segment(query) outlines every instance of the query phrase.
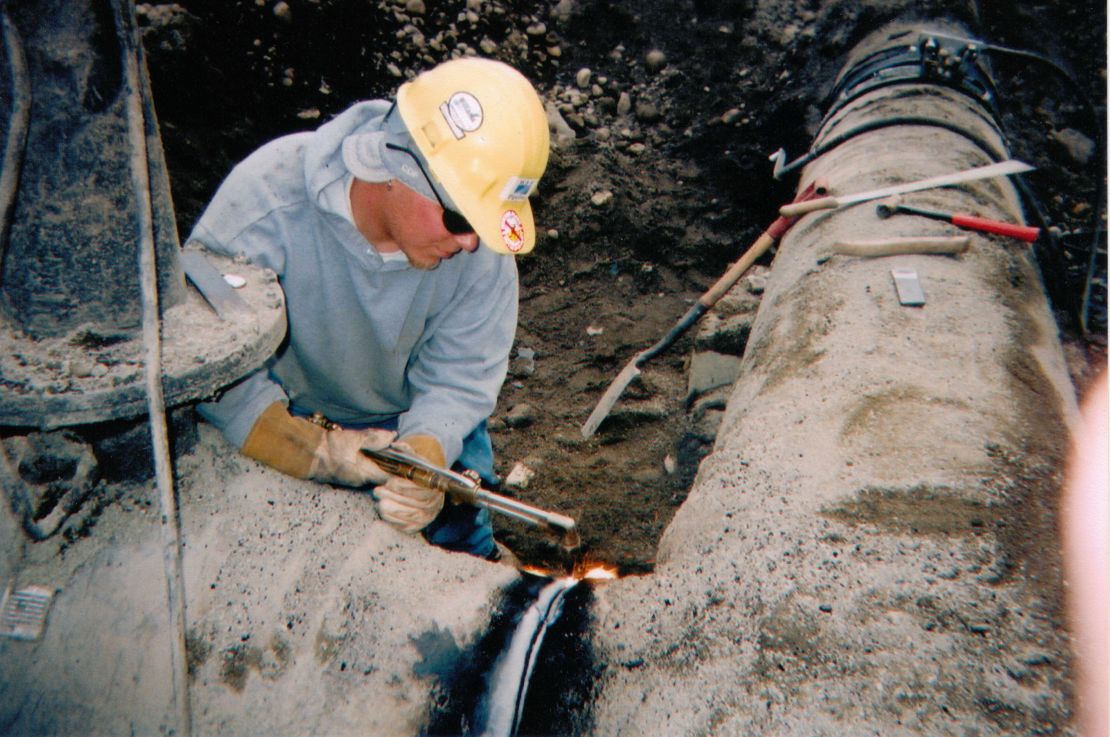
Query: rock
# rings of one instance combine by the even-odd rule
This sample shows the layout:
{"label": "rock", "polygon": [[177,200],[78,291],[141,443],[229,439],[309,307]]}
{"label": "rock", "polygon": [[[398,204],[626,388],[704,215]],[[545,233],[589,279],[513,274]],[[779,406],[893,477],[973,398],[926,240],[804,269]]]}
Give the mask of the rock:
{"label": "rock", "polygon": [[632,110],[632,100],[630,95],[626,92],[622,91],[618,99],[616,110],[618,116],[625,116]]}
{"label": "rock", "polygon": [[592,73],[589,68],[583,67],[577,72],[575,80],[578,87],[584,90],[590,88]]}
{"label": "rock", "polygon": [[521,488],[527,488],[531,480],[535,476],[535,471],[522,463],[517,462],[513,467],[505,479],[505,483],[510,486]]}
{"label": "rock", "polygon": [[767,276],[762,274],[756,274],[747,277],[747,288],[750,293],[754,295],[762,295],[765,290],[767,281]]}
{"label": "rock", "polygon": [[740,118],[742,112],[737,108],[731,108],[722,114],[720,119],[723,124],[730,125]]}
{"label": "rock", "polygon": [[1095,150],[1095,143],[1089,138],[1080,132],[1070,128],[1054,131],[1049,135],[1057,144],[1061,146],[1071,159],[1079,164],[1087,164]]}
{"label": "rock", "polygon": [[704,322],[695,339],[695,346],[697,350],[704,350],[738,357],[743,355],[751,330],[754,319],[754,313],[745,313],[726,316],[716,315],[711,313]]}
{"label": "rock", "polygon": [[702,413],[700,417],[694,421],[689,431],[689,435],[701,443],[709,444],[715,442],[719,429],[724,417],[724,411],[719,409],[709,409]]}
{"label": "rock", "polygon": [[613,200],[613,193],[608,190],[601,190],[594,193],[591,197],[591,205],[598,208],[608,205]]}
{"label": "rock", "polygon": [[536,413],[534,408],[530,405],[526,403],[521,403],[514,406],[504,418],[505,423],[508,427],[515,428],[525,428],[531,426],[536,421]]}
{"label": "rock", "polygon": [[661,115],[656,105],[650,102],[641,102],[635,106],[635,112],[636,118],[642,122],[650,124],[658,121]]}
{"label": "rock", "polygon": [[645,55],[645,66],[648,71],[653,73],[657,72],[666,66],[667,61],[665,53],[658,49],[652,49]]}
{"label": "rock", "polygon": [[574,0],[559,0],[551,10],[551,14],[558,22],[563,23],[567,22],[570,18],[574,9]]}
{"label": "rock", "polygon": [[617,404],[610,413],[610,417],[632,424],[638,424],[644,422],[652,422],[666,419],[668,415],[668,410],[661,400],[655,399],[635,402],[625,401]]}
{"label": "rock", "polygon": [[483,53],[489,56],[493,56],[498,48],[496,43],[487,37],[483,37],[479,43],[479,47]]}
{"label": "rock", "polygon": [[424,15],[426,12],[426,8],[424,0],[407,0],[405,7],[406,12],[415,15]]}
{"label": "rock", "polygon": [[535,373],[535,351],[528,348],[518,348],[517,353],[517,357],[510,363],[510,374],[516,377],[528,377]]}
{"label": "rock", "polygon": [[547,32],[546,25],[542,22],[536,22],[528,26],[526,30],[527,35],[535,37],[542,36]]}
{"label": "rock", "polygon": [[550,131],[553,137],[556,147],[566,147],[575,141],[576,137],[576,133],[570,126],[554,104],[549,101],[545,103],[545,111]]}
{"label": "rock", "polygon": [[272,12],[275,17],[282,22],[288,24],[292,24],[292,12],[290,6],[283,0],[276,3],[272,9]]}
{"label": "rock", "polygon": [[714,388],[730,385],[739,377],[741,361],[740,357],[709,351],[695,352],[692,358],[688,375],[688,398],[694,398]]}

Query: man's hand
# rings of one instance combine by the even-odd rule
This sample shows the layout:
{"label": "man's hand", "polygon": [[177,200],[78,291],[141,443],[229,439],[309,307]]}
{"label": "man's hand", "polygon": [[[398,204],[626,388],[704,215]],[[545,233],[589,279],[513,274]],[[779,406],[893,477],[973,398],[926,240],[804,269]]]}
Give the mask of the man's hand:
{"label": "man's hand", "polygon": [[388,446],[396,434],[390,431],[371,429],[366,430],[326,429],[305,419],[291,416],[282,403],[276,401],[261,414],[240,451],[246,455],[294,477],[355,487],[360,487],[385,483],[390,477],[361,452],[361,448],[380,449]]}
{"label": "man's hand", "polygon": [[308,478],[324,482],[356,487],[382,484],[393,478],[386,473],[372,460],[361,453],[361,449],[380,450],[388,446],[395,436],[395,432],[375,429],[359,430],[340,429],[326,430],[313,455],[313,461],[308,472]]}
{"label": "man's hand", "polygon": [[[442,492],[426,488],[408,480],[395,476],[389,476],[385,484],[375,489],[374,494],[378,504],[378,511],[381,518],[403,532],[412,534],[423,529],[436,518],[443,506],[445,496]],[[413,435],[393,444],[397,448],[420,457],[436,466],[443,467],[445,462],[444,454],[438,440],[428,435]]]}

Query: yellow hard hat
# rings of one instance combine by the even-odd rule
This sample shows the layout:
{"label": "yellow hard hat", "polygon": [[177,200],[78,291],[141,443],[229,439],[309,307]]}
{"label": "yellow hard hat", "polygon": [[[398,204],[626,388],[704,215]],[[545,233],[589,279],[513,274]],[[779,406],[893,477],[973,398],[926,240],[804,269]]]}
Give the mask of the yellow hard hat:
{"label": "yellow hard hat", "polygon": [[510,65],[494,60],[472,57],[447,61],[403,84],[397,92],[397,109],[420,154],[457,209],[467,219],[483,242],[496,251],[508,254],[525,254],[535,246],[535,228],[528,196],[534,192],[548,162],[549,132],[543,105],[531,83]]}

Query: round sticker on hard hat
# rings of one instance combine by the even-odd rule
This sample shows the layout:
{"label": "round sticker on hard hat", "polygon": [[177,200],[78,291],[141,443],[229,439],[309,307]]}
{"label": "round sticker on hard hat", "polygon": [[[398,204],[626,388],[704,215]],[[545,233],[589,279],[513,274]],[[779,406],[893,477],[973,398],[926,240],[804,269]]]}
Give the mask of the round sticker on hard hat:
{"label": "round sticker on hard hat", "polygon": [[482,125],[484,117],[482,108],[480,103],[474,95],[468,92],[456,92],[444,103],[439,107],[455,138],[462,139],[466,133],[475,131]]}
{"label": "round sticker on hard hat", "polygon": [[502,213],[500,228],[503,243],[509,251],[515,253],[520,251],[525,246],[525,238],[524,225],[516,211],[512,210],[508,210]]}

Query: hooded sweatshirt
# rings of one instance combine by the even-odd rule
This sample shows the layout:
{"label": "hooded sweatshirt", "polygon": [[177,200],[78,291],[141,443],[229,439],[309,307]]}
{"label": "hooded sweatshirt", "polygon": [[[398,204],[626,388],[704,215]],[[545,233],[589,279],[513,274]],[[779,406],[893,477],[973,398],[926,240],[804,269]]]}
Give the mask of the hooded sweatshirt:
{"label": "hooded sweatshirt", "polygon": [[[315,131],[284,136],[261,147],[230,172],[188,238],[229,257],[244,257],[275,272],[284,291],[288,321],[287,339],[266,365],[197,409],[234,444],[241,448],[259,415],[276,400],[287,404],[300,415],[318,412],[343,425],[373,425],[397,417],[399,437],[425,433],[439,439],[449,465],[459,456],[463,439],[491,414],[505,377],[517,319],[518,285],[515,260],[482,246],[472,253],[461,252],[432,270],[416,270],[405,260],[383,257],[352,224],[348,196],[351,176],[342,161],[341,146],[348,136],[378,131],[389,104],[381,100],[356,104]],[[383,164],[378,181],[391,179]]]}

